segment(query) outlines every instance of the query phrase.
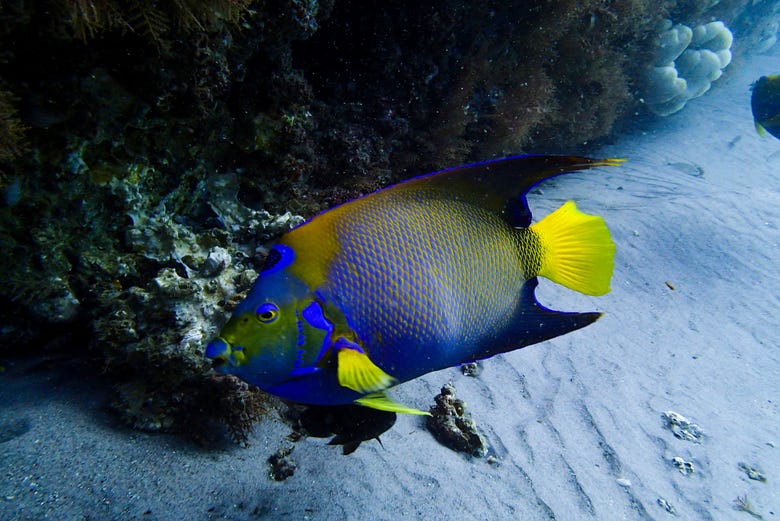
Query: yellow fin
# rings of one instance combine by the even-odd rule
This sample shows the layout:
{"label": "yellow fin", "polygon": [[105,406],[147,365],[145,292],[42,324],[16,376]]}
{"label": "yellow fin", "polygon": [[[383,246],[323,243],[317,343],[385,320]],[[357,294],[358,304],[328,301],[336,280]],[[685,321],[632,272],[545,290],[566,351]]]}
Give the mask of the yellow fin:
{"label": "yellow fin", "polygon": [[388,388],[397,383],[396,379],[386,373],[372,362],[366,354],[350,348],[343,348],[338,350],[337,377],[340,385],[361,393],[370,393]]}
{"label": "yellow fin", "polygon": [[589,295],[602,295],[610,292],[610,280],[613,272],[615,248],[604,220],[600,217],[586,214],[578,210],[574,201],[568,201],[557,210],[530,227],[540,239],[542,250],[542,261],[539,275],[579,292]]}
{"label": "yellow fin", "polygon": [[432,413],[409,407],[394,401],[381,392],[370,394],[355,400],[355,403],[367,407],[379,410],[406,414],[423,415],[431,416]]}
{"label": "yellow fin", "polygon": [[606,158],[606,159],[594,161],[592,166],[604,166],[615,167],[620,166],[628,160],[625,158]]}

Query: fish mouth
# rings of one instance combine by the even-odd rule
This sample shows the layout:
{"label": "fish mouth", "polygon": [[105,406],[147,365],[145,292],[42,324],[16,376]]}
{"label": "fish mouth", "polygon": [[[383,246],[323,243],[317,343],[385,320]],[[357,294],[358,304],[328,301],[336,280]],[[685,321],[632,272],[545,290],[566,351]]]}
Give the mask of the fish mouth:
{"label": "fish mouth", "polygon": [[231,344],[221,337],[218,337],[210,342],[207,346],[205,353],[206,357],[212,359],[212,368],[220,368],[224,366],[228,363],[228,358],[232,350]]}

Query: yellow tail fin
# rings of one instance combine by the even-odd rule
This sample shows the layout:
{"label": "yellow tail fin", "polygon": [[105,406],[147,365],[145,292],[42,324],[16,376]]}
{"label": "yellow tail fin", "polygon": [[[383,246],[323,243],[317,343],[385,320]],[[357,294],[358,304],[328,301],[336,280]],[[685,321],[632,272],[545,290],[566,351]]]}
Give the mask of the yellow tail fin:
{"label": "yellow tail fin", "polygon": [[573,201],[568,201],[553,213],[531,226],[531,230],[539,237],[542,249],[542,260],[539,275],[572,289],[588,295],[602,295],[610,292],[610,280],[613,272],[615,248],[604,220],[600,217],[586,214],[578,210]]}

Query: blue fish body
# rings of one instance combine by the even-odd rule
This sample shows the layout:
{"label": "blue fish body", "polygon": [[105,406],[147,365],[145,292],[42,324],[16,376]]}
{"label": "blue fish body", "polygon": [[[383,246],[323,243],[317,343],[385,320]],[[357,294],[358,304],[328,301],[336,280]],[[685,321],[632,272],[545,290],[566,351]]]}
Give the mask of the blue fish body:
{"label": "blue fish body", "polygon": [[389,411],[420,413],[386,398],[385,389],[429,372],[513,350],[584,327],[597,319],[600,313],[563,313],[546,309],[535,300],[536,276],[544,276],[589,295],[607,293],[613,265],[614,246],[602,219],[579,212],[571,201],[535,225],[524,197],[533,185],[556,174],[597,166],[613,166],[620,161],[550,156],[522,156],[440,172],[416,178],[331,209],[287,233],[272,250],[253,288],[220,334],[206,349],[217,370],[230,373],[283,398],[300,403],[327,405],[355,403]]}

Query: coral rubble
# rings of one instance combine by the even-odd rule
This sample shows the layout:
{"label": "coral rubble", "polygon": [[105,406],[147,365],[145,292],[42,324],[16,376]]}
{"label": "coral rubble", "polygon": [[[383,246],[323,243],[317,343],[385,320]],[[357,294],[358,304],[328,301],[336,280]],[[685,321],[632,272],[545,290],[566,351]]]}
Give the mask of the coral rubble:
{"label": "coral rubble", "polygon": [[431,415],[427,420],[427,427],[439,442],[455,451],[464,452],[476,457],[484,457],[487,453],[487,443],[477,427],[474,421],[466,411],[466,405],[462,400],[455,398],[455,389],[450,383],[441,388],[441,393],[435,397],[435,405],[430,409]]}
{"label": "coral rubble", "polygon": [[294,445],[288,445],[281,448],[271,456],[269,457],[268,462],[271,468],[270,473],[271,477],[276,481],[283,481],[292,476],[297,468],[297,466],[291,456],[294,449]]}
{"label": "coral rubble", "polygon": [[688,476],[695,472],[695,468],[693,463],[685,460],[682,457],[676,456],[672,459],[672,464],[676,467],[681,474]]}
{"label": "coral rubble", "polygon": [[701,443],[704,437],[704,431],[697,425],[684,416],[674,411],[666,411],[662,413],[662,418],[665,422],[665,426],[679,439],[696,443]]}
{"label": "coral rubble", "polygon": [[749,479],[766,483],[767,479],[764,473],[758,468],[754,465],[750,465],[743,462],[739,462],[737,467],[741,470],[746,474]]}

